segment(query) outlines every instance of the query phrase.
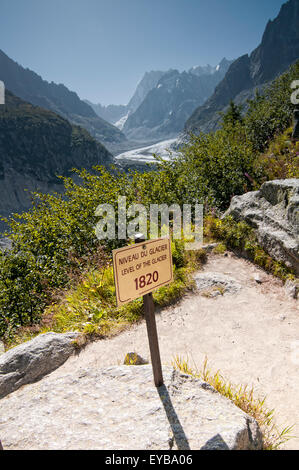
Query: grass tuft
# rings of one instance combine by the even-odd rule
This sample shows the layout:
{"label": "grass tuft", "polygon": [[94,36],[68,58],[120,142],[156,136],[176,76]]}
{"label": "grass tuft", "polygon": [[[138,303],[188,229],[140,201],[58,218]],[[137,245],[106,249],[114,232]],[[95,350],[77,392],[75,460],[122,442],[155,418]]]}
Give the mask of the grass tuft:
{"label": "grass tuft", "polygon": [[244,222],[236,222],[231,215],[221,219],[210,215],[205,218],[204,230],[205,228],[205,235],[209,241],[219,241],[221,242],[215,251],[220,254],[225,252],[225,248],[227,247],[238,254],[246,258],[268,272],[284,281],[295,278],[294,271],[286,266],[281,262],[275,260],[267,253],[263,249],[258,243],[254,230],[254,229]]}
{"label": "grass tuft", "polygon": [[295,425],[289,426],[280,431],[274,422],[274,410],[268,410],[265,405],[265,398],[261,399],[254,397],[254,388],[248,388],[248,385],[235,385],[228,381],[221,375],[219,371],[212,373],[208,366],[208,360],[206,356],[201,370],[191,368],[188,359],[187,360],[176,355],[172,364],[174,368],[184,373],[200,379],[212,386],[218,392],[230,400],[243,411],[255,419],[259,426],[263,436],[263,450],[277,450],[288,441],[295,437],[290,434]]}

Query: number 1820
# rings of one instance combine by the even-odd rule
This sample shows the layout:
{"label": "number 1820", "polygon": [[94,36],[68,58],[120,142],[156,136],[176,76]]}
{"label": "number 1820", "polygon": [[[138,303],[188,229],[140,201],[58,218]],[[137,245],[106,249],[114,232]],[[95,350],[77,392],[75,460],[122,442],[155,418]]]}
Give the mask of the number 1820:
{"label": "number 1820", "polygon": [[158,281],[159,277],[159,275],[157,271],[154,271],[156,272],[146,274],[139,277],[134,280],[135,284],[136,290],[141,289],[143,289],[145,286],[150,285],[154,282],[155,283]]}

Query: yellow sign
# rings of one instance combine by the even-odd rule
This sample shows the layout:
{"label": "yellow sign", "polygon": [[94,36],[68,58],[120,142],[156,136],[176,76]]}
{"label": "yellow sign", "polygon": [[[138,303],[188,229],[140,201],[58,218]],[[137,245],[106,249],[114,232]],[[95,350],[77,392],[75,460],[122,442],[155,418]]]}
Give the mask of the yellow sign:
{"label": "yellow sign", "polygon": [[159,239],[151,240],[122,248],[113,251],[113,262],[115,283],[116,289],[117,305],[120,306],[129,302],[173,281],[172,257],[171,252],[171,244],[169,238],[161,238]]}

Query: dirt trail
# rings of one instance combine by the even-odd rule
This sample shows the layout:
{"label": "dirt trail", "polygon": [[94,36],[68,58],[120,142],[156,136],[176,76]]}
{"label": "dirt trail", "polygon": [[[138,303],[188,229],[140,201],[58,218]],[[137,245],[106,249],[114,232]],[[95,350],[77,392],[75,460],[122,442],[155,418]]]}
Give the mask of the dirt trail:
{"label": "dirt trail", "polygon": [[[258,397],[268,396],[266,402],[268,408],[275,408],[277,424],[280,428],[295,424],[293,432],[298,437],[285,444],[284,449],[299,449],[299,306],[298,302],[286,296],[281,282],[263,272],[249,262],[230,254],[226,257],[211,255],[203,271],[230,275],[242,286],[238,293],[229,293],[212,298],[208,298],[199,294],[189,294],[176,305],[165,309],[157,315],[157,325],[160,343],[160,351],[163,364],[170,364],[176,355],[189,359],[190,365],[196,364],[200,370],[206,355],[213,371],[220,370],[223,376],[234,383],[253,386]],[[109,365],[122,364],[126,353],[134,351],[146,358],[150,358],[145,321],[114,338],[89,344],[78,356],[70,358],[64,365],[52,374],[60,376],[79,368],[92,367],[98,368]],[[257,283],[254,277],[258,273],[262,283]]]}

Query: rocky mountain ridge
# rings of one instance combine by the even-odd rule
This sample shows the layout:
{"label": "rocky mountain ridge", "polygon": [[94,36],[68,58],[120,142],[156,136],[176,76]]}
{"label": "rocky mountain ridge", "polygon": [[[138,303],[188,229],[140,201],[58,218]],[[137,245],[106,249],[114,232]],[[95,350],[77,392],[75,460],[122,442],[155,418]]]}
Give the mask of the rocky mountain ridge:
{"label": "rocky mountain ridge", "polygon": [[98,116],[88,104],[80,99],[76,93],[71,91],[62,84],[50,83],[42,79],[39,75],[32,71],[23,67],[8,57],[4,52],[0,50],[0,79],[4,82],[7,89],[20,98],[25,101],[58,114],[72,123],[83,127],[96,139],[111,148],[116,144],[123,143],[126,139],[124,135],[120,130]]}
{"label": "rocky mountain ridge", "polygon": [[127,105],[109,105],[105,106],[100,104],[94,104],[87,100],[84,101],[91,106],[98,116],[106,120],[117,127],[122,130],[124,124],[129,114],[134,112],[139,106],[142,102],[146,96],[148,92],[154,88],[159,80],[165,73],[161,71],[151,71],[145,73],[141,80],[137,83],[136,89],[132,97]]}
{"label": "rocky mountain ridge", "polygon": [[185,71],[181,72],[172,69],[164,73],[153,88],[148,92],[141,103],[134,112],[130,112],[123,126],[123,131],[129,139],[144,141],[172,138],[182,131],[184,124],[195,108],[202,103],[212,94],[215,87],[224,76],[231,62],[224,58],[219,65],[215,67],[194,67],[187,72]]}
{"label": "rocky mountain ridge", "polygon": [[232,63],[223,79],[216,88],[212,96],[201,106],[196,109],[186,123],[185,128],[186,132],[207,132],[215,130],[218,126],[220,118],[219,112],[225,110],[231,99],[238,103],[246,103],[246,99],[254,97],[255,89],[261,90],[264,85],[268,83],[287,70],[287,68],[299,58],[299,0],[290,0],[282,6],[279,14],[276,19],[268,22],[263,35],[261,43],[250,55],[246,54],[242,56]]}
{"label": "rocky mountain ridge", "polygon": [[[101,118],[105,119],[123,131],[129,138],[143,143],[171,138],[183,129],[185,122],[197,105],[203,103],[213,92],[215,87],[224,76],[231,62],[225,58],[216,66],[194,66],[188,71],[180,72],[174,68],[167,71],[154,71],[146,72],[138,84],[134,94],[127,105],[112,105],[104,106],[86,101]],[[154,90],[161,88],[167,82],[169,96],[163,98],[163,93]],[[177,85],[176,80],[181,83],[181,87]],[[165,103],[168,98],[169,104]],[[171,83],[171,76],[174,83]]]}
{"label": "rocky mountain ridge", "polygon": [[91,102],[88,100],[84,100],[94,111],[98,116],[112,124],[116,124],[122,117],[126,115],[127,111],[127,106],[125,105],[109,105],[105,106],[100,104],[100,103],[95,104]]}
{"label": "rocky mountain ridge", "polygon": [[6,90],[6,104],[0,106],[0,215],[6,216],[13,212],[18,212],[28,209],[31,204],[30,191],[50,192],[54,190],[61,191],[62,185],[56,175],[70,176],[72,168],[85,168],[90,169],[95,165],[107,165],[113,162],[113,157],[105,147],[90,136],[86,130],[80,127],[72,125],[65,119],[54,113],[27,103]]}

